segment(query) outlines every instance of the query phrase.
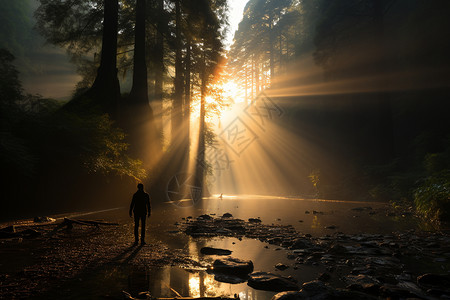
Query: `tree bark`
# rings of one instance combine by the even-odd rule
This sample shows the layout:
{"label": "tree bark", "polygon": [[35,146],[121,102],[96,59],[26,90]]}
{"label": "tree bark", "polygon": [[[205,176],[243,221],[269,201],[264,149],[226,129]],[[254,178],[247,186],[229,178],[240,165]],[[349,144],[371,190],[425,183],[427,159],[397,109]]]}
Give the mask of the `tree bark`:
{"label": "tree bark", "polygon": [[147,70],[145,56],[145,0],[136,0],[136,14],[135,37],[134,57],[133,68],[133,80],[132,87],[130,92],[129,99],[130,104],[148,104],[148,93]]}
{"label": "tree bark", "polygon": [[275,74],[275,70],[274,65],[275,67],[274,56],[274,50],[273,43],[274,45],[273,33],[273,29],[272,18],[270,15],[269,20],[269,42],[270,62],[270,77],[271,87],[272,85]]}
{"label": "tree bark", "polygon": [[189,158],[190,140],[190,117],[191,95],[191,91],[190,87],[191,83],[191,79],[190,75],[191,69],[191,42],[189,38],[187,40],[186,50],[185,67],[185,94],[184,101],[185,99],[184,107],[185,139],[186,154]]}
{"label": "tree bark", "polygon": [[118,11],[119,7],[118,0],[104,0],[104,15],[103,30],[102,45],[100,65],[98,69],[96,78],[91,88],[87,93],[88,96],[92,95],[109,114],[114,118],[118,118],[118,108],[120,96],[120,87],[117,75],[117,69],[116,65],[117,61],[117,45],[118,23]]}
{"label": "tree bark", "polygon": [[163,9],[164,1],[162,0],[158,0],[158,10],[159,18],[157,22],[157,37],[155,49],[155,74],[154,107],[156,108],[156,112],[158,116],[155,121],[157,130],[162,131],[162,113],[163,91],[164,83],[163,79],[164,73],[164,46],[163,27],[162,16],[164,12],[164,7]]}
{"label": "tree bark", "polygon": [[201,67],[200,75],[201,81],[201,96],[200,109],[199,130],[198,147],[197,160],[196,177],[195,181],[198,186],[203,194],[204,183],[205,169],[205,128],[205,102],[207,81],[206,66],[206,58],[203,52],[203,59]]}
{"label": "tree bark", "polygon": [[175,42],[176,46],[175,67],[175,79],[174,86],[175,90],[173,102],[172,107],[171,118],[172,122],[171,139],[173,145],[179,138],[180,130],[182,123],[182,113],[183,79],[182,61],[182,57],[181,22],[181,13],[180,0],[175,0],[176,18],[176,38]]}
{"label": "tree bark", "polygon": [[158,148],[157,137],[154,121],[153,111],[148,100],[148,92],[147,71],[145,55],[145,26],[146,13],[145,0],[136,0],[135,47],[134,56],[133,81],[132,88],[126,104],[126,114],[125,127],[128,134],[128,140],[130,144],[129,152],[135,157],[143,161],[143,166],[147,169],[154,165]]}

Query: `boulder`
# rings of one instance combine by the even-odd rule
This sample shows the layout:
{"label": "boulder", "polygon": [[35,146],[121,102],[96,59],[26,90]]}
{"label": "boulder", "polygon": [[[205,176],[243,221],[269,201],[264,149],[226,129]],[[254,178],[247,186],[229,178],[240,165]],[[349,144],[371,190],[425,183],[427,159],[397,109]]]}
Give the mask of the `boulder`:
{"label": "boulder", "polygon": [[231,218],[234,216],[230,213],[224,213],[222,216],[222,218]]}
{"label": "boulder", "polygon": [[229,255],[233,252],[230,250],[217,248],[209,247],[203,247],[202,249],[201,247],[200,253],[204,254],[205,255]]}
{"label": "boulder", "polygon": [[214,218],[209,215],[205,214],[199,216],[198,215],[197,220],[210,220]]}
{"label": "boulder", "polygon": [[256,223],[258,224],[262,222],[259,218],[249,218],[248,221],[250,223]]}
{"label": "boulder", "polygon": [[270,291],[278,292],[287,291],[295,291],[299,289],[298,285],[293,279],[286,277],[279,276],[272,273],[266,272],[254,272],[249,275],[248,284],[251,287],[255,289]]}
{"label": "boulder", "polygon": [[217,259],[214,262],[210,271],[216,273],[223,273],[237,275],[250,274],[253,270],[253,262],[249,260],[243,260],[236,258],[230,257],[225,258]]}
{"label": "boulder", "polygon": [[215,273],[214,276],[214,280],[221,282],[233,284],[245,283],[243,282],[247,281],[247,275],[243,276],[239,276],[226,274],[220,273]]}
{"label": "boulder", "polygon": [[339,244],[334,244],[328,249],[328,253],[335,254],[345,254],[349,251],[346,250],[348,249],[343,246]]}
{"label": "boulder", "polygon": [[301,300],[305,299],[305,297],[301,292],[297,291],[286,291],[278,293],[271,298],[271,300]]}
{"label": "boulder", "polygon": [[289,249],[294,250],[310,248],[312,246],[307,240],[301,239],[295,239],[292,244],[289,248]]}
{"label": "boulder", "polygon": [[290,267],[286,265],[281,263],[279,263],[275,265],[275,268],[279,270],[284,270]]}
{"label": "boulder", "polygon": [[428,273],[417,277],[417,282],[420,287],[427,289],[440,289],[445,290],[449,289],[450,285],[450,276],[435,274]]}
{"label": "boulder", "polygon": [[304,283],[300,291],[290,292],[282,292],[277,294],[272,297],[272,300],[334,300],[338,299],[345,300],[373,300],[377,299],[376,297],[359,292],[346,290],[335,289],[319,281],[313,281]]}

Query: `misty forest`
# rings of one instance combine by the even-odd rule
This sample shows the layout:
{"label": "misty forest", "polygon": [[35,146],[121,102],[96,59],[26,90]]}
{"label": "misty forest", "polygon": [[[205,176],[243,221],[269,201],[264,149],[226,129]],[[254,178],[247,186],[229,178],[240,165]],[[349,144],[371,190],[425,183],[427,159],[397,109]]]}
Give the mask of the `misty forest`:
{"label": "misty forest", "polygon": [[[0,160],[1,164],[0,257],[0,299],[96,299],[148,299],[158,297],[211,297],[257,299],[434,299],[450,297],[450,235],[450,117],[450,1],[443,0],[95,0],[0,0]],[[139,234],[138,201],[147,192],[151,203],[144,212]]]}

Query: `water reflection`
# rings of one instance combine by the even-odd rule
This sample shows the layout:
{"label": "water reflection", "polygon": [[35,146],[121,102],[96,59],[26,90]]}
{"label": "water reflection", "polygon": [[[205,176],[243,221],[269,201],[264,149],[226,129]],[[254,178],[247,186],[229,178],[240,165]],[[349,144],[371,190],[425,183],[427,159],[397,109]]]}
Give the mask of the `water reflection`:
{"label": "water reflection", "polygon": [[[285,225],[292,224],[298,232],[320,236],[336,232],[324,227],[335,225],[339,231],[350,234],[357,233],[384,233],[411,228],[418,225],[403,217],[398,220],[387,216],[380,210],[385,204],[379,203],[307,200],[273,197],[223,197],[223,199],[213,198],[205,199],[196,206],[182,208],[169,204],[154,211],[150,220],[150,235],[173,249],[184,249],[192,259],[205,265],[211,264],[218,256],[206,256],[200,253],[200,248],[207,246],[232,250],[232,257],[253,261],[255,271],[263,271],[277,273],[284,276],[292,276],[301,283],[313,280],[321,273],[325,271],[325,267],[302,264],[294,268],[295,262],[289,259],[285,250],[277,251],[280,247],[263,243],[258,240],[243,238],[194,238],[183,233],[176,233],[175,222],[185,222],[181,218],[196,217],[203,214],[215,214],[217,218],[227,212],[238,218],[244,219],[260,217],[263,223]],[[260,300],[269,299],[276,293],[251,289],[246,282],[234,284],[219,281],[211,274],[194,266],[169,266],[161,268],[147,266],[141,270],[125,267],[124,271],[128,276],[129,292],[135,295],[143,291],[149,291],[153,297],[207,297],[222,296],[231,297],[235,294],[244,300]],[[278,262],[292,267],[281,272],[274,267]],[[371,212],[354,209],[368,206],[374,208]]]}

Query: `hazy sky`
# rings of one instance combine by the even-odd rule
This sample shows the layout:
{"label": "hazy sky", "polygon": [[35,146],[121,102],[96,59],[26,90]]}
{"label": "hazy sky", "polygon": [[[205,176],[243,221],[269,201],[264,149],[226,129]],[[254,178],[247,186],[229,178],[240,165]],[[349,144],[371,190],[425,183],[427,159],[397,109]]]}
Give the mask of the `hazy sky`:
{"label": "hazy sky", "polygon": [[[39,94],[45,97],[60,99],[69,99],[73,93],[75,85],[82,78],[75,71],[75,66],[69,62],[69,59],[64,50],[45,43],[44,39],[33,29],[35,22],[33,15],[34,10],[39,4],[37,0],[20,0],[20,2],[14,2],[11,0],[0,0],[0,47],[6,47],[17,57],[16,64],[21,74],[20,76],[25,92],[33,94]],[[234,34],[242,17],[244,7],[248,1],[246,0],[229,0],[230,13],[229,18],[230,27],[225,42],[227,50],[232,42]]]}
{"label": "hazy sky", "polygon": [[243,10],[245,6],[248,1],[246,0],[229,0],[230,14],[229,19],[230,27],[226,41],[225,40],[227,46],[231,45],[234,34],[238,27],[238,25],[242,18],[243,14]]}

